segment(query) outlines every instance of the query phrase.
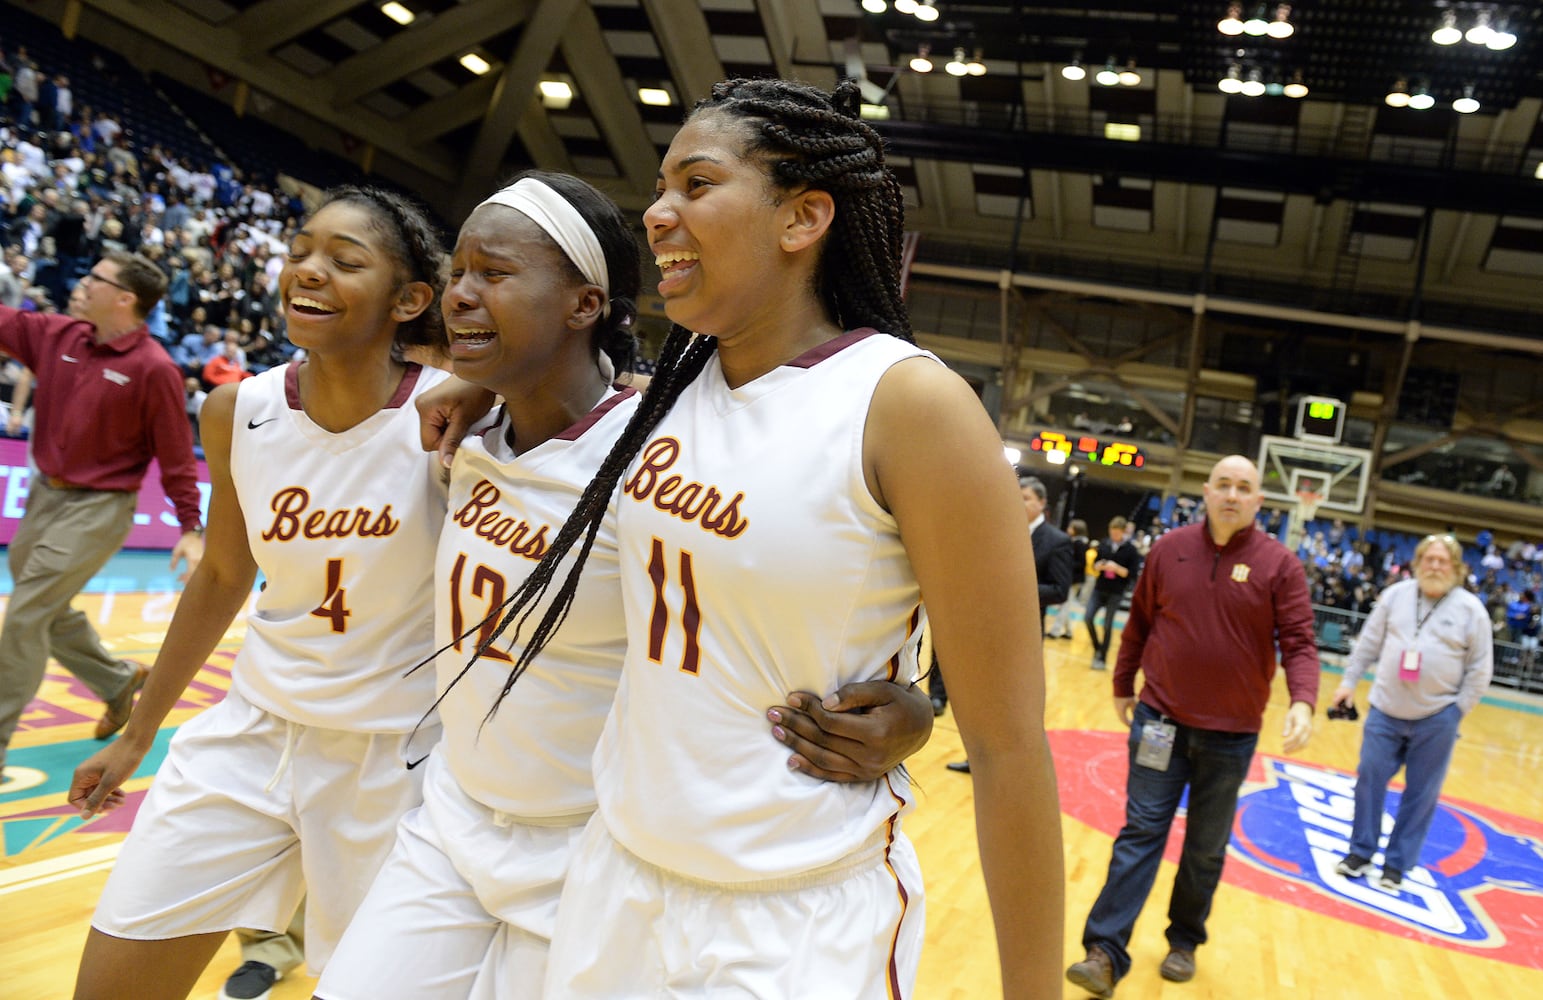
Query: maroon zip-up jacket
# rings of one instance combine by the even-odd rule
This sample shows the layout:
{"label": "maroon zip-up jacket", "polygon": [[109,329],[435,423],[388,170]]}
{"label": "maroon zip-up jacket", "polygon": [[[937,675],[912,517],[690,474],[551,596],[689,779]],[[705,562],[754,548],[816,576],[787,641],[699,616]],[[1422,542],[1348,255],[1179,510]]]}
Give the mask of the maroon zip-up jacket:
{"label": "maroon zip-up jacket", "polygon": [[200,495],[181,372],[144,326],[99,345],[92,324],[66,315],[25,312],[0,305],[0,347],[35,372],[33,458],[41,473],[94,490],[138,492],[151,459],[159,460],[162,485],[184,532],[198,531],[201,525]]}
{"label": "maroon zip-up jacket", "polygon": [[1270,694],[1278,643],[1291,700],[1316,705],[1320,669],[1315,640],[1314,617],[1302,564],[1288,549],[1255,527],[1244,528],[1218,548],[1203,522],[1167,532],[1155,543],[1137,584],[1113,675],[1114,697],[1131,697],[1138,669],[1146,677],[1139,699],[1164,715],[1190,727],[1228,732],[1259,732]]}

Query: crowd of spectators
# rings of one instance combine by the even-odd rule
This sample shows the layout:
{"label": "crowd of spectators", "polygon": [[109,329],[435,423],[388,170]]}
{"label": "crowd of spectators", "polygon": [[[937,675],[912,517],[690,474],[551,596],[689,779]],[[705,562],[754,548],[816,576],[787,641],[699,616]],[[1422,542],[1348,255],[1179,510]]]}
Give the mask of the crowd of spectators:
{"label": "crowd of spectators", "polygon": [[137,146],[132,125],[74,103],[67,78],[37,64],[25,49],[0,48],[0,304],[49,312],[64,308],[72,287],[103,251],[124,250],[141,253],[165,270],[169,283],[165,299],[147,321],[150,330],[185,373],[191,419],[207,390],[285,362],[295,351],[285,337],[275,284],[292,229],[304,210],[297,193],[288,193],[269,179],[247,178],[232,164],[194,162],[155,145]]}

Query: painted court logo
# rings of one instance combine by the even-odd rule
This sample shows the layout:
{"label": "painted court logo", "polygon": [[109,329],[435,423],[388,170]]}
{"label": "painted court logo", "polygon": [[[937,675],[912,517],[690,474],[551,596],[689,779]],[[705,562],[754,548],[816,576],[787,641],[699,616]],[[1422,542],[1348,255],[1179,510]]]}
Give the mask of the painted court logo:
{"label": "painted court logo", "polygon": [[[1421,856],[1424,864],[1406,874],[1400,891],[1381,890],[1374,877],[1344,878],[1333,867],[1347,853],[1353,813],[1354,774],[1258,754],[1239,800],[1224,882],[1359,925],[1533,968],[1543,968],[1543,928],[1538,919],[1543,897],[1543,823],[1442,799]],[[1114,836],[1122,825],[1127,752],[1123,733],[1059,732],[1053,734],[1064,809],[1075,817]],[[1389,832],[1401,793],[1389,789],[1382,834]],[[1169,843],[1167,857],[1176,862],[1180,840],[1177,828]]]}

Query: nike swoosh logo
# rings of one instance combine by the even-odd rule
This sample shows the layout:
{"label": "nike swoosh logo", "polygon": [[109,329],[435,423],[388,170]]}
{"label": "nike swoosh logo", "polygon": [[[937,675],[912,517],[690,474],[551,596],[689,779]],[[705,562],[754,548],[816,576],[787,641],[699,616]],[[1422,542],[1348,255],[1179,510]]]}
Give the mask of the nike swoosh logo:
{"label": "nike swoosh logo", "polygon": [[249,420],[248,429],[254,429],[268,423],[278,419],[277,416],[260,421]]}

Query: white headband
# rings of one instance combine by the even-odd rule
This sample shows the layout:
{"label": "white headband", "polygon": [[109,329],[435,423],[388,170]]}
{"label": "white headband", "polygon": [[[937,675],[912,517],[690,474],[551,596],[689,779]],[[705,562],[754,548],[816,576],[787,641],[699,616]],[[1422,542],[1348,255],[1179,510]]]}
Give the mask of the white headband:
{"label": "white headband", "polygon": [[606,298],[601,317],[609,316],[610,293],[605,256],[595,233],[580,213],[568,200],[548,186],[535,178],[526,177],[495,193],[479,205],[497,204],[522,212],[547,233],[577,267],[586,281],[601,288]]}

